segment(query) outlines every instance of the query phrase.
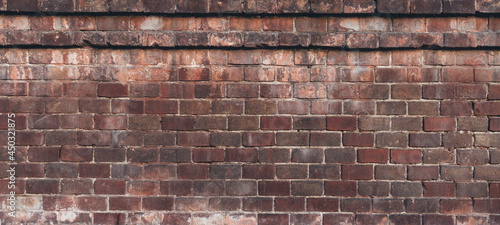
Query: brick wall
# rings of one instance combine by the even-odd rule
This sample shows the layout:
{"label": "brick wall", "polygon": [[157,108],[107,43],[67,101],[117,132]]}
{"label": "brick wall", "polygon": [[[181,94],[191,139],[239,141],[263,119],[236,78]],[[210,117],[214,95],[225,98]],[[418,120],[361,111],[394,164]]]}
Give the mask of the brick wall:
{"label": "brick wall", "polygon": [[[298,0],[198,0],[165,0],[2,0],[0,4],[0,155],[0,222],[9,223],[185,224],[500,224],[500,78],[500,3],[489,0]],[[10,112],[16,115],[16,182],[17,212],[15,217],[9,216],[8,120]]]}

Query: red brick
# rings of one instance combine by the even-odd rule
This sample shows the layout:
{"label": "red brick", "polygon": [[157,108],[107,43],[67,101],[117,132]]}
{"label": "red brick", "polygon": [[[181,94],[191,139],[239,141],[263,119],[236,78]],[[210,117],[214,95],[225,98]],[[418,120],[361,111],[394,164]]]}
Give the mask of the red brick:
{"label": "red brick", "polygon": [[421,163],[422,161],[422,154],[421,150],[391,150],[391,163],[411,164],[414,163]]}
{"label": "red brick", "polygon": [[[379,46],[378,36],[377,34],[369,33],[352,33],[347,35],[347,47],[350,48],[357,49],[355,48],[364,49],[371,49],[378,48]],[[353,0],[348,0],[351,1]]]}
{"label": "red brick", "polygon": [[359,149],[358,152],[358,162],[363,163],[386,163],[388,159],[389,155],[389,151],[386,149]]}
{"label": "red brick", "polygon": [[324,117],[293,117],[293,128],[296,130],[324,130],[326,127],[326,121]]}
{"label": "red brick", "polygon": [[387,180],[405,180],[406,178],[406,168],[405,166],[393,165],[379,165],[375,166],[375,175],[376,179]]}
{"label": "red brick", "polygon": [[374,135],[369,133],[344,133],[343,136],[343,142],[345,146],[349,146],[368,147],[373,147],[374,141]]}
{"label": "red brick", "polygon": [[[19,83],[15,82],[17,83],[4,83],[0,84],[0,95],[3,96],[26,96],[28,91],[26,83]],[[46,84],[44,83],[31,83],[30,85],[30,89],[32,89],[34,89],[36,84],[36,89],[42,89],[42,87],[37,87],[41,84]],[[36,94],[40,92],[36,92],[33,94],[31,94],[31,90],[30,91],[30,95],[38,96]]]}
{"label": "red brick", "polygon": [[260,64],[262,61],[261,55],[261,51],[229,51],[228,54],[228,63],[230,64],[243,65]]}
{"label": "red brick", "polygon": [[128,182],[127,187],[128,192],[130,195],[137,196],[147,196],[154,195],[156,192],[157,186],[156,182],[150,181],[130,181],[132,182]]}
{"label": "red brick", "polygon": [[318,82],[320,81],[331,82],[336,81],[340,81],[341,77],[340,71],[338,68],[332,67],[320,67],[318,68],[311,68],[310,71],[310,80],[314,82],[314,81]]}
{"label": "red brick", "polygon": [[178,98],[187,99],[194,98],[195,91],[194,89],[194,85],[192,84],[180,84],[176,83],[170,84],[162,84],[160,88],[160,95],[161,97],[172,98]]}
{"label": "red brick", "polygon": [[278,68],[277,71],[277,79],[278,81],[287,82],[306,82],[311,80],[311,77],[308,69],[303,67],[292,67],[290,68]]}
{"label": "red brick", "polygon": [[161,194],[168,195],[186,196],[192,194],[192,181],[161,181],[160,186],[160,190]]}
{"label": "red brick", "polygon": [[242,101],[232,100],[223,100],[219,101],[215,100],[216,101],[212,101],[212,112],[215,114],[242,114],[243,112],[243,103]]}
{"label": "red brick", "polygon": [[227,96],[233,98],[256,98],[258,97],[259,87],[258,85],[250,84],[228,84],[227,87]]}
{"label": "red brick", "polygon": [[63,161],[76,162],[88,162],[92,161],[93,157],[93,150],[90,148],[69,147],[68,147],[65,147],[61,149],[61,160]]}
{"label": "red brick", "polygon": [[86,146],[95,145],[101,146],[106,145],[110,145],[111,143],[111,133],[107,132],[99,131],[101,132],[85,131],[81,131],[77,133],[78,143],[80,145]]}
{"label": "red brick", "polygon": [[28,153],[28,158],[30,161],[37,162],[50,162],[59,161],[59,148],[53,147],[30,147]]}
{"label": "red brick", "polygon": [[410,136],[410,146],[415,147],[439,147],[441,144],[440,134],[420,133],[411,133]]}
{"label": "red brick", "polygon": [[315,98],[325,98],[326,94],[326,89],[324,85],[320,84],[317,84],[308,83],[304,84],[295,84],[294,87],[294,97],[299,98],[304,98],[308,99]]}
{"label": "red brick", "polygon": [[[32,115],[28,117],[28,127],[32,129],[58,129],[60,125],[60,117],[56,115]],[[18,130],[18,127],[16,123],[16,127]]]}
{"label": "red brick", "polygon": [[274,166],[270,165],[243,165],[243,172],[242,174],[244,179],[272,179],[275,177],[275,173]]}
{"label": "red brick", "polygon": [[379,117],[360,117],[359,120],[359,129],[364,131],[366,131],[389,130],[390,128],[390,122],[389,118]]}
{"label": "red brick", "polygon": [[390,87],[387,85],[367,84],[365,85],[360,85],[359,93],[359,97],[363,99],[388,99],[389,97]]}
{"label": "red brick", "polygon": [[289,216],[286,214],[258,214],[258,224],[266,225],[281,224],[288,224],[289,222]]}
{"label": "red brick", "polygon": [[423,183],[424,187],[424,197],[454,197],[455,195],[455,185],[454,183],[442,182],[425,182]]}
{"label": "red brick", "polygon": [[115,83],[101,83],[99,84],[98,85],[98,96],[105,97],[126,97],[128,94],[128,86],[123,84]]}
{"label": "red brick", "polygon": [[327,23],[326,18],[316,18],[304,17],[300,17],[295,20],[296,31],[301,32],[326,32],[326,27]]}
{"label": "red brick", "polygon": [[291,117],[287,117],[269,116],[264,116],[262,117],[261,118],[261,126],[260,124],[261,129],[266,130],[290,130],[291,128]]}
{"label": "red brick", "polygon": [[109,200],[109,209],[112,210],[141,210],[142,206],[140,197],[110,197]]}
{"label": "red brick", "polygon": [[444,67],[442,73],[442,81],[445,82],[460,82],[464,83],[473,82],[474,76],[473,68],[463,67]]}
{"label": "red brick", "polygon": [[193,161],[196,162],[209,162],[224,161],[224,150],[220,149],[194,149],[192,155],[193,153]]}
{"label": "red brick", "polygon": [[376,82],[382,82],[380,83],[387,82],[403,82],[407,80],[407,70],[403,68],[376,68],[375,71],[375,78]]}
{"label": "red brick", "polygon": [[78,209],[86,211],[102,211],[106,210],[107,206],[107,202],[105,197],[77,197],[76,201],[76,205]]}
{"label": "red brick", "polygon": [[259,161],[264,162],[276,163],[279,162],[290,162],[290,150],[288,149],[274,148],[270,148],[272,149],[259,149]]}
{"label": "red brick", "polygon": [[177,141],[178,145],[185,146],[208,146],[209,144],[209,134],[207,133],[178,133],[177,136]]}
{"label": "red brick", "polygon": [[43,177],[45,176],[45,172],[44,165],[40,164],[31,163],[29,164],[18,164],[16,167],[17,171],[16,176],[21,177]]}
{"label": "red brick", "polygon": [[94,183],[94,190],[95,194],[125,194],[126,188],[126,183],[125,181],[117,180],[96,180]]}
{"label": "red brick", "polygon": [[288,198],[278,197],[280,198],[275,198],[275,211],[295,212],[305,211],[305,200],[304,198],[294,197],[286,197]]}
{"label": "red brick", "polygon": [[371,199],[367,198],[347,198],[345,199],[341,199],[340,206],[341,211],[344,212],[367,212],[371,211]]}
{"label": "red brick", "polygon": [[279,0],[277,1],[278,5],[277,6],[278,12],[289,13],[304,13],[309,12],[310,8],[310,6],[309,1],[303,0],[302,0],[291,2],[283,0]]}
{"label": "red brick", "polygon": [[244,70],[245,76],[245,80],[247,81],[260,82],[270,81],[274,81],[276,76],[276,69],[274,68],[270,68],[250,67],[246,67]]}
{"label": "red brick", "polygon": [[344,2],[344,13],[371,13],[375,11],[375,6],[376,8],[375,2],[370,0],[347,0],[345,1]]}
{"label": "red brick", "polygon": [[136,114],[140,114],[144,113],[144,103],[143,101],[129,100],[117,100],[113,99],[112,102],[111,106],[113,114],[114,113],[125,113]]}
{"label": "red brick", "polygon": [[408,179],[411,180],[437,180],[439,176],[439,171],[437,166],[408,166]]}
{"label": "red brick", "polygon": [[131,148],[127,149],[127,160],[130,162],[134,162],[145,163],[154,162],[158,161],[158,150],[155,148]]}
{"label": "red brick", "polygon": [[456,122],[454,118],[424,118],[424,130],[427,131],[454,131],[456,127]]}
{"label": "red brick", "polygon": [[262,26],[262,19],[258,18],[239,18],[235,17],[230,19],[230,29],[232,30],[251,31],[257,31],[261,30]]}
{"label": "red brick", "polygon": [[181,101],[180,104],[180,113],[183,114],[209,114],[211,110],[211,105],[209,101],[200,100],[198,101]]}
{"label": "red brick", "polygon": [[[471,147],[472,145],[472,134],[464,133],[445,133],[443,136],[443,141],[444,147]],[[481,141],[477,141],[478,144]]]}
{"label": "red brick", "polygon": [[498,85],[490,84],[488,90],[489,91],[488,95],[488,99],[500,99],[500,85]]}
{"label": "red brick", "polygon": [[194,68],[188,67],[190,68],[183,68],[179,69],[179,80],[182,81],[208,81],[210,76],[208,68]]}
{"label": "red brick", "polygon": [[343,165],[342,168],[342,179],[353,180],[369,180],[373,178],[373,166],[369,165]]}
{"label": "red brick", "polygon": [[245,102],[245,113],[248,114],[275,114],[277,111],[277,104],[275,101],[271,100],[249,100]]}
{"label": "red brick", "polygon": [[258,123],[259,118],[256,116],[230,116],[228,119],[228,126],[229,130],[258,130],[259,126],[259,121]]}
{"label": "red brick", "polygon": [[148,114],[174,114],[178,112],[178,105],[177,101],[161,100],[146,100],[145,103],[145,112]]}
{"label": "red brick", "polygon": [[210,175],[209,174],[209,166],[207,165],[199,165],[180,164],[177,168],[178,176],[179,178],[186,179],[208,179]]}
{"label": "red brick", "polygon": [[57,180],[27,180],[26,183],[26,193],[29,194],[58,194],[59,192],[59,181]]}
{"label": "red brick", "polygon": [[330,84],[332,85],[328,85],[328,93],[327,97],[330,99],[338,99],[336,98],[344,99],[357,98],[359,91],[359,86],[354,84]]}
{"label": "red brick", "polygon": [[126,129],[127,127],[127,117],[125,116],[95,116],[94,118],[95,128],[98,129],[111,130],[122,129]]}
{"label": "red brick", "polygon": [[108,178],[110,175],[110,165],[108,164],[79,164],[78,169],[79,176],[83,178],[83,177],[96,178]]}
{"label": "red brick", "polygon": [[445,199],[441,200],[441,213],[450,214],[462,214],[471,213],[472,211],[472,200],[456,200],[452,199],[448,200],[449,199]]}
{"label": "red brick", "polygon": [[303,132],[281,132],[276,134],[276,145],[281,146],[305,146],[309,145],[309,133]]}
{"label": "red brick", "polygon": [[497,102],[476,102],[474,105],[474,113],[476,116],[491,115],[500,115],[499,110],[496,108],[500,107],[500,104],[497,104]]}
{"label": "red brick", "polygon": [[[356,101],[352,100],[354,101],[348,101],[344,102],[344,112],[345,114],[358,115],[371,115],[375,114],[375,102],[369,101]],[[398,109],[396,110],[400,110],[402,109]]]}
{"label": "red brick", "polygon": [[271,146],[275,144],[275,137],[274,133],[244,133],[243,136],[243,145],[246,146]]}
{"label": "red brick", "polygon": [[259,182],[258,183],[258,189],[259,195],[268,196],[289,196],[290,194],[290,182],[288,181],[261,181]]}

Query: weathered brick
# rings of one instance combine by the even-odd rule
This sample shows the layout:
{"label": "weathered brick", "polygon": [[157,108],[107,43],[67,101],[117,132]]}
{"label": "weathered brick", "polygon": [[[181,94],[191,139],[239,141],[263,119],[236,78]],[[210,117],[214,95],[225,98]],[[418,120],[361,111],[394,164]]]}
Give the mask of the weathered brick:
{"label": "weathered brick", "polygon": [[275,148],[271,148],[269,149],[259,149],[259,161],[262,162],[268,162],[272,163],[283,162],[290,162],[290,150],[288,149]]}
{"label": "weathered brick", "polygon": [[407,147],[408,145],[408,135],[405,133],[378,133],[376,136],[376,146],[379,147]]}
{"label": "weathered brick", "polygon": [[325,152],[325,162],[330,163],[354,163],[356,158],[356,153],[354,149],[346,148],[340,148],[336,149],[326,149]]}
{"label": "weathered brick", "polygon": [[342,168],[342,179],[353,180],[369,180],[373,178],[373,166],[369,165],[343,165]]}
{"label": "weathered brick", "polygon": [[[414,213],[437,213],[439,209],[439,200],[435,199],[407,199],[406,201],[405,199],[405,204],[407,211]],[[433,221],[431,218],[427,218],[432,220],[429,221]]]}
{"label": "weathered brick", "polygon": [[357,191],[357,189],[356,182],[350,181],[326,181],[325,184],[325,195],[330,196],[337,196],[352,197],[356,195]]}
{"label": "weathered brick", "polygon": [[424,197],[455,197],[455,183],[449,182],[425,182],[423,183],[424,191]]}
{"label": "weathered brick", "polygon": [[374,145],[374,134],[370,133],[343,133],[342,141],[345,146],[349,146],[368,147],[373,147]]}
{"label": "weathered brick", "polygon": [[280,165],[276,166],[276,177],[279,179],[303,179],[307,177],[307,165],[295,165],[289,164],[287,165]]}
{"label": "weathered brick", "polygon": [[325,117],[293,117],[293,129],[298,130],[324,130],[326,127],[326,122]]}
{"label": "weathered brick", "polygon": [[447,166],[441,166],[440,173],[441,175],[441,179],[446,180],[462,181],[466,181],[471,180],[473,175],[472,172],[472,167],[468,166],[454,166],[451,165]]}
{"label": "weathered brick", "polygon": [[281,146],[305,146],[309,145],[309,133],[303,132],[280,132],[276,134],[276,145]]}
{"label": "weathered brick", "polygon": [[391,192],[393,196],[398,197],[418,197],[422,196],[423,191],[422,184],[417,182],[395,182],[391,184]]}
{"label": "weathered brick", "polygon": [[344,198],[346,199],[341,199],[340,204],[340,210],[343,212],[370,212],[371,210],[371,199],[367,198]]}
{"label": "weathered brick", "polygon": [[372,131],[383,130],[389,130],[390,123],[389,118],[377,117],[359,117],[359,129],[362,130]]}
{"label": "weathered brick", "polygon": [[[360,195],[365,196],[369,196],[373,197],[378,196],[388,196],[390,191],[390,183],[388,182],[359,182],[358,185],[358,191]],[[377,207],[380,207],[380,203],[379,206]],[[375,201],[374,204],[375,206]]]}

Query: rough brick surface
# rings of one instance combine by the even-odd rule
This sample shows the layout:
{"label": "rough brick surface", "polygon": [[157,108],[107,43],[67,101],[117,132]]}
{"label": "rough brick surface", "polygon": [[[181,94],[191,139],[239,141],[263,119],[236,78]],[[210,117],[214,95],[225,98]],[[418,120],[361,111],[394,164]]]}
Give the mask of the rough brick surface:
{"label": "rough brick surface", "polygon": [[[400,224],[499,224],[500,202],[500,67],[499,4],[491,0],[261,0],[163,0],[2,0],[0,4],[0,114],[0,212],[0,223],[13,224]],[[17,216],[8,216],[10,191],[16,191]],[[9,189],[9,162],[16,162],[16,188]],[[12,136],[13,123],[15,119],[15,157],[12,161],[7,153]]]}

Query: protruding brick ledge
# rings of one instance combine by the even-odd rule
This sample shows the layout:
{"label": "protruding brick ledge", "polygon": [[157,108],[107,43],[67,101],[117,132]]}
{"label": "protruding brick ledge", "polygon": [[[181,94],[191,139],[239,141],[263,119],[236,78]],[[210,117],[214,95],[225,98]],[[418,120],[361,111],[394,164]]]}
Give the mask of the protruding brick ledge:
{"label": "protruding brick ledge", "polygon": [[4,11],[25,12],[48,12],[71,13],[144,13],[179,14],[218,14],[222,13],[243,14],[372,14],[376,13],[389,14],[461,14],[494,13],[500,12],[500,6],[491,0],[386,0],[292,0],[177,0],[53,0],[5,0],[0,3],[0,10]]}
{"label": "protruding brick ledge", "polygon": [[205,17],[201,18],[189,17],[97,16],[88,17],[76,16],[0,16],[0,46],[44,46],[61,47],[76,46],[115,47],[162,47],[166,48],[179,47],[251,48],[275,47],[294,48],[312,48],[383,49],[451,48],[472,49],[480,47],[493,48],[500,47],[500,19],[491,17],[395,18],[376,17],[356,18],[320,17],[276,17],[256,18],[234,17]]}

